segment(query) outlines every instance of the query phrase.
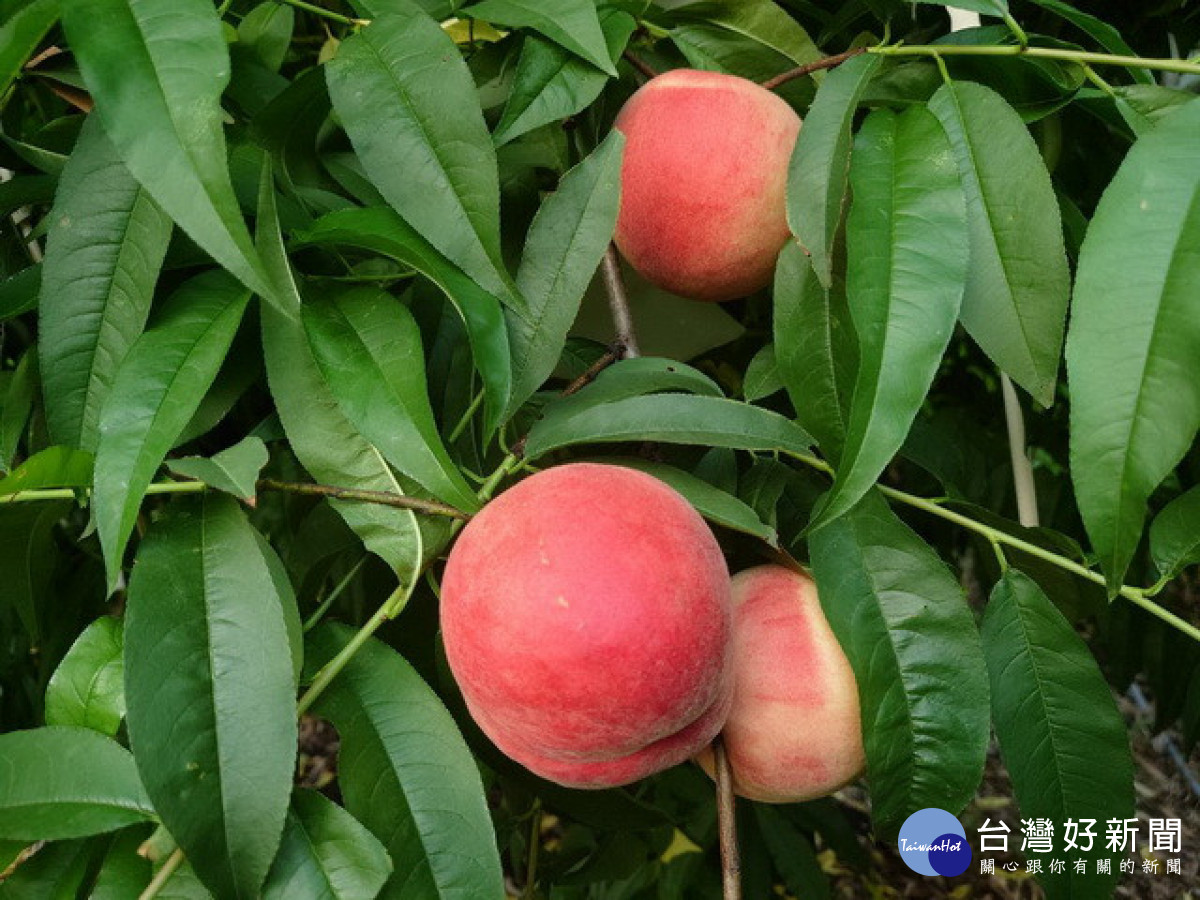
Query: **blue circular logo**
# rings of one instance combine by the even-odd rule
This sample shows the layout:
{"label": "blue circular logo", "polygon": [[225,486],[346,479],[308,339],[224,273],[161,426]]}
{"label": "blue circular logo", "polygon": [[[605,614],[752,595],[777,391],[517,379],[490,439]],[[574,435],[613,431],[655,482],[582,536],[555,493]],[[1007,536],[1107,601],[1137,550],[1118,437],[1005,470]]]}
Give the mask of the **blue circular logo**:
{"label": "blue circular logo", "polygon": [[963,873],[971,863],[973,855],[963,827],[956,817],[939,808],[927,808],[918,811],[908,817],[901,828],[898,840],[898,846],[902,859],[909,868],[921,874],[932,876],[940,875],[952,877]]}

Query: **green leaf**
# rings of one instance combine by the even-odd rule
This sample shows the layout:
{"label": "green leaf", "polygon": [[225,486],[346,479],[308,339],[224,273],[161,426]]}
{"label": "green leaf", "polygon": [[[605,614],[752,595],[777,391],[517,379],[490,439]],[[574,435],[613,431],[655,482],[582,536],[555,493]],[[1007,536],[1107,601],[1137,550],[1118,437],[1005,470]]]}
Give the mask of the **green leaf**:
{"label": "green leaf", "polygon": [[818,89],[801,129],[790,160],[787,191],[787,209],[789,226],[811,256],[813,267],[822,285],[828,288],[831,284],[835,238],[842,221],[846,196],[852,144],[851,127],[860,99],[882,61],[878,55],[863,54],[844,63],[828,73]]}
{"label": "green leaf", "polygon": [[42,275],[42,264],[38,263],[27,267],[16,274],[0,281],[0,323],[16,317],[37,307]]}
{"label": "green leaf", "polygon": [[722,30],[765,46],[798,65],[815,61],[822,55],[811,38],[793,17],[772,0],[708,0],[704,2],[686,4],[677,11],[680,17],[686,21],[697,21],[714,24]]}
{"label": "green leaf", "polygon": [[[350,0],[351,4],[365,17],[371,19],[387,14],[409,9],[413,0]],[[442,20],[448,18],[461,0],[416,0],[417,4],[435,19]]]}
{"label": "green leaf", "polygon": [[615,129],[588,158],[564,176],[557,191],[543,202],[529,230],[516,282],[529,307],[526,313],[509,312],[507,318],[513,365],[513,385],[504,419],[510,418],[553,372],[558,363],[585,292],[611,240],[615,228],[620,197],[620,171],[624,138]]}
{"label": "green leaf", "polygon": [[248,46],[262,64],[271,71],[279,71],[285,59],[291,42],[296,12],[292,7],[276,0],[268,0],[251,9],[242,20],[237,29],[239,42]]}
{"label": "green leaf", "polygon": [[267,539],[259,531],[254,530],[253,535],[263,559],[274,587],[273,596],[279,601],[291,654],[294,684],[298,687],[303,667],[303,652],[304,632],[295,593],[286,567]]}
{"label": "green leaf", "polygon": [[[500,146],[534,129],[579,113],[595,101],[608,81],[608,76],[558,45],[535,35],[528,35],[523,42],[510,93],[493,134],[494,144]],[[615,63],[619,59],[636,27],[636,19],[622,10],[607,8],[600,10],[600,24],[604,34],[610,59]]]}
{"label": "green leaf", "polygon": [[[1079,10],[1060,0],[1032,0],[1035,4],[1053,12],[1073,24],[1094,39],[1108,52],[1117,55],[1134,56],[1138,55],[1123,38],[1117,29],[1094,16]],[[1155,85],[1155,80],[1149,70],[1140,68],[1125,69],[1135,81],[1145,85]]]}
{"label": "green leaf", "polygon": [[103,616],[90,624],[76,640],[53,673],[46,690],[45,719],[47,724],[85,727],[110,736],[116,736],[125,713],[124,683],[124,638],[122,622],[109,616]]}
{"label": "green leaf", "polygon": [[59,18],[59,0],[35,0],[10,16],[0,27],[0,95],[5,94],[43,38]]}
{"label": "green leaf", "polygon": [[70,509],[70,502],[40,503],[0,504],[0,571],[5,575],[0,581],[0,604],[14,609],[33,641],[39,641],[41,634],[39,610],[53,608],[46,602],[49,583],[58,557],[53,536],[54,527]]}
{"label": "green leaf", "polygon": [[[269,388],[291,448],[308,473],[319,482],[338,486],[398,493],[404,492],[399,480],[377,448],[366,440],[342,413],[313,357],[301,318],[301,303],[282,241],[271,184],[267,177],[261,190],[258,222],[260,250],[284,301],[280,306],[263,306],[261,313],[263,348]],[[419,569],[426,549],[421,530],[414,512],[373,504],[333,501],[329,502],[370,550],[378,555],[407,583]]]}
{"label": "green leaf", "polygon": [[256,485],[259,474],[269,459],[269,453],[263,441],[258,437],[250,436],[209,458],[199,457],[187,457],[167,461],[168,468],[176,474],[201,481],[214,488],[243,499],[253,499],[256,494]]}
{"label": "green leaf", "polygon": [[686,392],[719,398],[723,396],[721,389],[710,377],[692,367],[672,359],[645,356],[623,359],[602,370],[592,382],[573,395],[556,398],[549,410],[553,416],[568,410],[573,411],[603,403],[664,391]]}
{"label": "green leaf", "polygon": [[44,374],[44,391],[48,427],[55,442],[94,451],[97,443],[100,413],[118,367],[145,326],[156,283],[172,230],[171,222],[128,171],[96,118],[89,116],[63,172],[50,222],[39,306],[39,354]]}
{"label": "green leaf", "polygon": [[609,55],[594,3],[590,0],[557,0],[551,9],[533,0],[484,0],[460,11],[461,15],[505,26],[531,28],[592,64],[611,77],[616,77],[617,71]]}
{"label": "green leaf", "polygon": [[48,727],[0,734],[0,758],[6,763],[0,770],[0,839],[30,841],[67,839],[108,832],[152,817],[155,813],[140,782],[132,755],[115,741],[88,728]]}
{"label": "green leaf", "polygon": [[1135,143],[1099,202],[1080,253],[1067,344],[1067,364],[1071,398],[1071,472],[1082,519],[1112,591],[1120,585],[1141,536],[1148,497],[1185,454],[1200,423],[1200,296],[1193,287],[1200,281],[1200,194],[1200,103],[1185,104]]}
{"label": "green leaf", "polygon": [[20,362],[5,386],[1,381],[0,387],[6,387],[0,406],[0,470],[5,471],[10,469],[15,458],[23,434],[32,411],[38,382],[38,368],[35,352],[28,351],[23,354]]}
{"label": "green leaf", "polygon": [[125,829],[115,836],[105,855],[102,865],[91,891],[88,895],[88,900],[129,900],[140,895],[148,886],[152,876],[152,863],[139,854],[139,850],[151,829],[147,825]]}
{"label": "green leaf", "polygon": [[810,840],[780,812],[773,807],[765,804],[755,803],[753,809],[766,847],[788,891],[795,896],[815,900],[828,900],[830,893],[829,884]]}
{"label": "green leaf", "polygon": [[130,580],[126,616],[126,687],[128,730],[138,769],[163,823],[191,861],[199,877],[214,894],[224,897],[257,897],[279,844],[290,794],[297,739],[293,674],[287,633],[275,585],[251,527],[232,498],[214,494],[174,502],[147,533]]}
{"label": "green leaf", "polygon": [[632,397],[601,404],[580,407],[562,404],[559,412],[551,411],[529,431],[525,449],[526,457],[533,460],[555,449],[578,444],[632,441],[656,441],[806,455],[813,441],[799,426],[777,413],[732,400],[679,394],[657,394]]}
{"label": "green leaf", "polygon": [[605,457],[596,461],[611,464],[616,464],[648,473],[659,479],[682,495],[703,517],[721,526],[760,538],[773,546],[778,546],[778,536],[774,528],[764,522],[753,508],[729,493],[688,472],[669,465],[638,459]]}
{"label": "green leaf", "polygon": [[967,275],[968,250],[964,198],[948,141],[936,118],[921,106],[899,115],[883,110],[872,113],[864,123],[855,144],[850,176],[854,199],[847,223],[848,264],[847,290],[859,348],[859,365],[849,412],[845,445],[834,485],[812,527],[845,513],[867,492],[901,445],[936,373],[958,317]]}
{"label": "green leaf", "polygon": [[857,365],[857,349],[845,296],[839,285],[828,291],[822,287],[806,255],[799,245],[789,242],[782,251],[776,268],[774,291],[774,336],[778,369],[797,414],[797,421],[814,436],[826,456],[835,462],[839,459],[845,440],[847,412]]}
{"label": "green leaf", "polygon": [[203,249],[254,292],[269,297],[268,283],[245,226],[232,188],[226,154],[220,99],[231,78],[228,51],[214,5],[206,0],[62,0],[64,27],[103,126],[129,170],[165,212]]}
{"label": "green leaf", "polygon": [[982,775],[990,734],[987,674],[979,635],[959,582],[934,551],[896,517],[877,493],[871,492],[848,514],[814,531],[810,539],[812,564],[824,611],[855,672],[860,699],[874,826],[881,840],[894,840],[903,821],[916,810],[936,806],[957,815],[973,797]]}
{"label": "green leaf", "polygon": [[74,488],[83,488],[92,484],[93,457],[90,453],[65,447],[53,446],[40,451],[26,460],[8,475],[0,480],[0,496],[36,489],[69,487]]}
{"label": "green leaf", "polygon": [[335,211],[322,217],[308,230],[296,236],[297,245],[344,245],[370,250],[413,267],[437,284],[457,308],[466,326],[476,367],[484,383],[490,429],[494,428],[505,408],[511,387],[510,351],[501,304],[495,296],[482,289],[436,250],[401,217],[389,209],[377,207]]}
{"label": "green leaf", "polygon": [[313,790],[296,789],[293,793],[280,848],[263,889],[263,900],[293,900],[298,897],[316,900],[374,900],[392,871],[392,863],[383,845],[356,819],[340,807]]}
{"label": "green leaf", "polygon": [[1070,279],[1058,203],[1040,151],[1019,115],[992,89],[970,82],[952,82],[941,87],[929,102],[929,109],[938,117],[952,144],[966,196],[971,261],[960,316],[962,323],[991,359],[1045,407],[1053,403],[1070,289]]}
{"label": "green leaf", "polygon": [[775,345],[769,342],[753,357],[747,367],[743,382],[743,395],[747,402],[754,402],[771,396],[785,387],[778,367]]}
{"label": "green leaf", "polygon": [[419,327],[408,308],[380,289],[363,287],[348,291],[331,300],[303,306],[302,316],[313,356],[341,410],[362,435],[382,453],[389,463],[445,502],[470,512],[479,509],[478,499],[449,456],[438,433],[426,385],[424,355]]}
{"label": "green leaf", "polygon": [[1101,838],[1106,820],[1131,818],[1135,815],[1133,763],[1125,723],[1115,704],[1107,681],[1081,638],[1032,579],[1010,568],[994,589],[983,618],[981,627],[991,684],[992,712],[1003,758],[1009,772],[1022,818],[1046,818],[1055,824],[1074,819],[1092,819],[1097,837],[1090,850],[1070,850],[1071,857],[1087,860],[1087,872],[1078,874],[1071,865],[1063,873],[1043,872],[1039,877],[1049,899],[1109,897],[1120,873],[1098,874],[1093,860],[1110,856]]}
{"label": "green leaf", "polygon": [[391,206],[433,246],[490,293],[519,307],[501,258],[499,236],[499,188],[495,153],[479,104],[476,87],[456,45],[440,26],[412,3],[396,2],[403,14],[379,16],[371,25],[343,42],[336,58],[326,65],[326,77],[332,102],[370,179]]}
{"label": "green leaf", "polygon": [[1187,566],[1200,562],[1200,487],[1194,487],[1167,504],[1152,522],[1149,535],[1151,556],[1161,576],[1166,579],[1173,578]]}
{"label": "green leaf", "polygon": [[[380,898],[429,898],[473,900],[504,895],[503,876],[480,776],[474,760],[446,708],[403,658],[379,641],[368,640],[319,699],[313,712],[331,720],[340,735],[339,782],[348,811],[382,841],[396,869]],[[327,660],[344,648],[355,632],[349,628],[325,624],[311,634],[313,654]]]}
{"label": "green leaf", "polygon": [[193,415],[214,380],[240,322],[250,294],[225,273],[213,270],[192,278],[168,298],[154,324],[135,343],[119,368],[101,413],[96,457],[93,507],[111,586],[120,572],[123,554],[146,490],[169,449]]}

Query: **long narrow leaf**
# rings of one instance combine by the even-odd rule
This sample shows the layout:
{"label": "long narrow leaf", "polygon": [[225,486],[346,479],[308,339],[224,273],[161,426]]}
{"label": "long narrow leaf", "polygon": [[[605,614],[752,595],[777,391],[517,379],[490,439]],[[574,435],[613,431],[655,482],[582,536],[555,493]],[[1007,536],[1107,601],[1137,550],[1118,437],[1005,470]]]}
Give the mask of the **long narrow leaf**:
{"label": "long narrow leaf", "polygon": [[502,306],[497,298],[483,289],[439,252],[397,213],[384,207],[369,207],[334,211],[320,218],[312,227],[296,236],[297,245],[341,245],[371,250],[411,266],[432,280],[452,301],[462,317],[467,331],[475,364],[483,381],[489,430],[497,425],[506,406],[511,387],[512,376],[509,345]]}
{"label": "long narrow leaf", "polygon": [[1058,203],[1040,151],[1017,112],[997,93],[979,84],[955,81],[940,88],[928,104],[951,138],[966,196],[970,246],[970,265],[960,316],[964,326],[996,364],[1045,407],[1053,402],[1070,289],[1070,280]]}
{"label": "long narrow leaf", "polygon": [[589,157],[564,177],[557,192],[546,199],[531,225],[516,282],[529,307],[526,313],[508,312],[508,322],[513,361],[513,385],[505,418],[511,417],[555,369],[585,292],[611,240],[615,228],[620,196],[620,171],[623,136],[615,129]]}
{"label": "long narrow leaf", "polygon": [[280,600],[253,531],[233,498],[214,494],[175,502],[147,534],[130,581],[126,616],[125,677],[130,741],[144,784],[165,826],[188,857],[201,880],[217,897],[256,898],[279,845],[290,795],[297,736],[292,660]]}
{"label": "long narrow leaf", "polygon": [[944,130],[928,110],[917,106],[901,115],[879,110],[867,118],[855,143],[850,176],[854,199],[847,224],[848,259],[847,293],[859,347],[859,364],[848,420],[845,446],[833,488],[812,526],[831,520],[853,506],[870,488],[902,444],[937,370],[959,314],[968,268],[965,204],[961,184]]}
{"label": "long narrow leaf", "polygon": [[159,205],[188,235],[255,293],[270,296],[268,283],[234,196],[227,162],[220,98],[230,79],[229,53],[215,8],[208,0],[62,0],[64,26],[104,127],[129,170]]}
{"label": "long narrow leaf", "polygon": [[342,43],[337,57],[325,67],[330,96],[374,187],[422,236],[486,290],[518,306],[500,256],[498,174],[494,149],[479,106],[475,84],[453,40],[423,11],[408,0],[397,0],[392,4],[401,14],[380,15],[371,25]]}
{"label": "long narrow leaf", "polygon": [[313,355],[342,411],[364,437],[379,449],[392,465],[444,501],[472,512],[478,508],[478,500],[446,451],[439,434],[429,400],[424,370],[425,362],[419,327],[407,308],[379,289],[359,288],[326,302],[303,306],[303,318]]}
{"label": "long narrow leaf", "polygon": [[[452,719],[441,702],[404,659],[382,643],[366,642],[313,709],[333,722],[341,739],[339,779],[347,809],[383,843],[394,861],[395,872],[384,888],[381,898],[436,898],[440,900],[475,900],[504,894],[503,875],[478,768]],[[314,655],[328,660],[354,636],[351,628],[325,625],[312,636]]]}
{"label": "long narrow leaf", "polygon": [[133,528],[144,493],[175,439],[191,418],[214,379],[238,328],[250,293],[230,276],[216,270],[194,277],[169,298],[155,324],[138,339],[119,368],[101,414],[95,468],[93,507],[110,581],[113,585],[120,571],[124,549]]}
{"label": "long narrow leaf", "polygon": [[858,103],[882,60],[876,55],[864,54],[846,62],[828,74],[818,90],[798,137],[789,166],[787,197],[788,224],[811,256],[813,268],[822,285],[830,287],[832,277],[834,239],[843,217],[852,144],[851,130]]}
{"label": "long narrow leaf", "polygon": [[1031,578],[1010,569],[994,589],[981,625],[990,679],[993,715],[1003,757],[1012,780],[1022,819],[1045,818],[1056,824],[1074,820],[1092,820],[1093,841],[1081,840],[1071,856],[1086,861],[1083,873],[1072,866],[1058,873],[1052,867],[1039,876],[1051,900],[1109,896],[1119,873],[1099,873],[1095,860],[1111,855],[1100,837],[1108,820],[1134,817],[1134,770],[1126,726],[1101,671],[1081,638]]}
{"label": "long narrow leaf", "polygon": [[1067,343],[1067,364],[1071,398],[1071,472],[1082,518],[1112,590],[1120,584],[1142,534],[1148,497],[1185,454],[1200,423],[1200,294],[1195,288],[1200,277],[1200,155],[1200,103],[1189,103],[1179,108],[1134,145],[1100,201],[1081,250]]}
{"label": "long narrow leaf", "polygon": [[[310,475],[324,484],[404,494],[400,481],[378,449],[367,441],[346,418],[326,385],[312,353],[301,318],[301,304],[282,239],[270,177],[265,177],[260,191],[258,234],[259,247],[282,302],[262,309],[262,341],[269,388],[291,448]],[[426,549],[422,529],[412,511],[378,505],[332,501],[331,505],[366,545],[407,581],[419,570]]]}
{"label": "long narrow leaf", "polygon": [[812,562],[823,608],[854,669],[858,684],[875,832],[892,840],[907,817],[921,808],[938,807],[957,814],[974,795],[982,774],[990,733],[987,672],[979,635],[959,582],[933,550],[897,518],[877,493],[871,493],[851,512],[814,532],[810,540]]}
{"label": "long narrow leaf", "polygon": [[43,269],[39,318],[39,355],[44,378],[44,393],[48,425],[54,442],[95,451],[100,412],[120,363],[144,327],[171,232],[171,222],[128,171],[95,117],[89,117],[63,172],[51,218]]}

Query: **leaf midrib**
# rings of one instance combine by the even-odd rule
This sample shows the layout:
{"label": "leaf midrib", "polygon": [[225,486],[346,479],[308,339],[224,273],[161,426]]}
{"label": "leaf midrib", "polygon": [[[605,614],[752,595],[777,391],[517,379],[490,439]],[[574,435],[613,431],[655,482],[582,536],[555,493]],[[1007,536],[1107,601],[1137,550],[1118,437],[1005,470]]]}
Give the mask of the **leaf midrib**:
{"label": "leaf midrib", "polygon": [[[456,182],[450,177],[447,165],[441,155],[439,142],[433,140],[424,120],[418,113],[418,109],[411,97],[411,93],[383,56],[381,50],[372,39],[371,31],[362,32],[361,41],[370,51],[378,63],[380,69],[392,83],[410,119],[419,130],[423,143],[437,164],[442,181],[449,187],[456,206],[467,222],[471,233],[493,270],[497,269],[496,265],[476,228],[476,224],[459,191]],[[494,272],[503,284],[501,274],[498,270]],[[427,55],[427,51],[422,50],[420,55]],[[488,290],[479,285],[482,290]]]}

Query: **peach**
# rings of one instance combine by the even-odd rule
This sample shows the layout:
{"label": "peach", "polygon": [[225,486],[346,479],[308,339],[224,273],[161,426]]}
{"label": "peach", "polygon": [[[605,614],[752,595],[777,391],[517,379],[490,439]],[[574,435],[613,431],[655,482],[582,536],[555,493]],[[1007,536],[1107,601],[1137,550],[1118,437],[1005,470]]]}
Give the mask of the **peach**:
{"label": "peach", "polygon": [[615,241],[626,260],[649,281],[671,292],[696,300],[723,301],[746,295],[770,284],[777,256],[789,236],[785,206],[788,164],[802,121],[785,101],[750,80],[715,72],[679,69],[657,76],[640,88],[623,107],[614,124],[626,137],[621,177],[621,199]]}
{"label": "peach", "polygon": [[[733,578],[733,705],[722,735],[737,794],[763,802],[794,802],[826,795],[852,780],[863,770],[865,763],[856,680],[850,665],[824,616],[813,580],[808,575],[770,564],[741,572]],[[711,776],[712,752],[708,748],[696,758]]]}
{"label": "peach", "polygon": [[688,759],[710,742],[724,724],[733,690],[727,662],[731,627],[730,578],[720,549],[709,527],[681,495],[650,475],[617,466],[581,463],[555,467],[527,478],[488,504],[466,527],[449,556],[442,587],[441,623],[448,662],[474,719],[500,750],[535,773],[570,787],[604,787],[625,784]]}

